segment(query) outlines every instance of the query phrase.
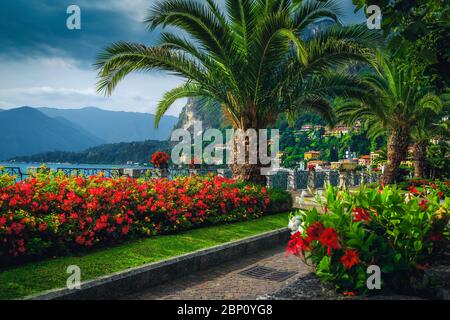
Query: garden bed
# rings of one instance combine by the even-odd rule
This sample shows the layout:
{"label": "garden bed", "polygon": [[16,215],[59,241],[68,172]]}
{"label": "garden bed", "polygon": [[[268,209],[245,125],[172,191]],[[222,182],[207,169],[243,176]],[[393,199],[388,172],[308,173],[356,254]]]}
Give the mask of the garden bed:
{"label": "garden bed", "polygon": [[162,260],[237,240],[285,227],[285,222],[289,213],[279,213],[251,221],[239,222],[186,231],[177,234],[156,236],[144,239],[136,240],[108,248],[98,249],[83,255],[72,255],[45,260],[5,269],[0,272],[0,299],[11,299],[23,297],[56,288],[65,287],[68,275],[65,271],[69,265],[78,265],[81,270],[82,282],[127,269]]}
{"label": "garden bed", "polygon": [[216,176],[202,177],[198,176],[182,177],[173,180],[161,179],[152,179],[148,180],[125,178],[116,179],[100,176],[86,177],[67,177],[63,173],[38,173],[32,178],[19,182],[8,176],[0,176],[0,265],[5,266],[49,257],[86,252],[95,248],[106,247],[129,240],[170,233],[223,223],[250,220],[290,207],[283,207],[287,197],[281,191],[269,190],[261,186],[242,183]]}
{"label": "garden bed", "polygon": [[[381,287],[391,292],[398,292],[402,288],[407,288],[406,294],[434,296],[426,291],[435,285],[427,274],[428,270],[445,255],[450,240],[449,219],[449,209],[448,184],[433,183],[424,186],[419,190],[413,185],[404,190],[394,186],[373,189],[363,188],[352,192],[330,187],[323,196],[316,198],[322,210],[299,211],[291,217],[289,224],[292,234],[287,249],[288,253],[295,254],[314,266],[316,275],[323,281],[332,285],[338,293],[358,296],[372,294],[374,289]],[[371,275],[370,285],[367,284]]]}

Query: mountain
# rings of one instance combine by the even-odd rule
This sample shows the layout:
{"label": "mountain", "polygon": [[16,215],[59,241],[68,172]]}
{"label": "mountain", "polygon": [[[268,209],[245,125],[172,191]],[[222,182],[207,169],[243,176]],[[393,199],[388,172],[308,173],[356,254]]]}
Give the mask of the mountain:
{"label": "mountain", "polygon": [[37,163],[52,162],[56,163],[61,162],[67,162],[75,164],[124,164],[130,161],[134,163],[149,163],[151,155],[157,151],[165,151],[170,153],[170,141],[159,141],[151,140],[149,141],[109,144],[106,144],[90,148],[80,152],[73,152],[55,151],[37,154],[29,156],[15,157],[11,159],[20,162],[33,162]]}
{"label": "mountain", "polygon": [[50,117],[57,118],[64,118],[94,135],[107,143],[113,143],[152,140],[164,140],[168,139],[173,128],[179,119],[173,116],[166,116],[162,117],[158,130],[154,128],[154,115],[145,113],[116,111],[110,111],[101,109],[94,107],[87,107],[80,109],[66,109],[44,108],[37,109]]}
{"label": "mountain", "polygon": [[42,152],[54,150],[75,151],[80,151],[90,147],[104,143],[104,141],[65,119],[52,118],[33,108],[27,107],[15,108],[17,109],[4,110],[0,112],[0,159],[7,159],[14,156],[29,155]]}
{"label": "mountain", "polygon": [[192,132],[195,121],[201,121],[203,129],[204,130],[211,128],[222,128],[228,125],[224,119],[223,114],[219,106],[212,106],[206,105],[202,103],[201,99],[195,98],[189,98],[186,104],[183,108],[179,116],[178,121],[175,128],[180,128],[188,130]]}

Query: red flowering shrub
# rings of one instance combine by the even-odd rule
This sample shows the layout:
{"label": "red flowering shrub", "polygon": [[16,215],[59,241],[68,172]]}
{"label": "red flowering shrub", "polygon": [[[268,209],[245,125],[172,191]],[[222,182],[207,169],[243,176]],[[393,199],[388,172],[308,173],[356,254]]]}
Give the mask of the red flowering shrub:
{"label": "red flowering shrub", "polygon": [[202,176],[182,177],[170,181],[166,179],[136,180],[129,178],[112,179],[99,176],[83,177],[67,177],[61,174],[44,174],[16,183],[12,179],[0,178],[0,263],[8,257],[27,256],[45,256],[61,254],[119,242],[128,239],[178,231],[215,223],[243,220],[260,217],[270,202],[266,188],[252,185],[242,188],[233,180],[214,176],[200,177]]}
{"label": "red flowering shrub", "polygon": [[413,178],[407,182],[403,182],[399,184],[400,187],[407,190],[413,194],[425,194],[431,191],[435,190],[439,190],[441,198],[450,197],[450,181],[446,180],[442,181],[443,180],[430,180]]}
{"label": "red flowering shrub", "polygon": [[443,198],[441,189],[433,189],[426,192],[420,192],[411,187],[407,192],[394,187],[368,189],[363,187],[357,192],[340,191],[336,188],[330,187],[324,195],[326,200],[316,198],[324,209],[322,214],[315,209],[305,212],[301,211],[290,219],[289,225],[292,235],[287,247],[287,253],[302,257],[314,265],[316,273],[321,279],[332,282],[340,292],[367,293],[366,281],[368,277],[367,268],[371,265],[378,265],[381,270],[382,287],[388,286],[392,288],[412,286],[416,283],[420,283],[423,272],[422,266],[428,263],[448,245],[450,239],[449,222],[449,210],[450,198]]}
{"label": "red flowering shrub", "polygon": [[154,153],[151,158],[151,163],[157,168],[165,168],[169,165],[168,164],[170,157],[166,152],[164,152],[158,151]]}

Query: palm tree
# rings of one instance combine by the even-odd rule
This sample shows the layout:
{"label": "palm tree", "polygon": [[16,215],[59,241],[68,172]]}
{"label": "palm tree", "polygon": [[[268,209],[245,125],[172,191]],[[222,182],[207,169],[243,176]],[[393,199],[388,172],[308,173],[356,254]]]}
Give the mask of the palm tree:
{"label": "palm tree", "polygon": [[[164,70],[187,79],[184,84],[166,93],[158,105],[155,122],[156,127],[161,118],[177,99],[188,97],[198,97],[216,102],[210,104],[221,108],[228,122],[236,129],[263,129],[274,124],[280,113],[287,112],[292,115],[301,109],[315,111],[330,121],[333,113],[326,97],[338,94],[347,95],[356,94],[356,80],[345,75],[327,73],[331,68],[341,65],[353,59],[363,61],[373,58],[370,48],[380,44],[380,35],[369,30],[364,26],[335,26],[319,32],[308,40],[302,40],[301,36],[311,24],[325,18],[338,22],[341,11],[335,0],[321,1],[304,1],[302,5],[295,5],[289,0],[227,0],[224,11],[212,0],[205,0],[203,4],[195,0],[166,0],[153,5],[145,21],[151,31],[161,26],[163,30],[158,45],[150,47],[140,44],[121,42],[113,44],[100,54],[97,63],[99,70],[98,90],[110,95],[120,80],[130,73],[136,71]],[[260,173],[261,163],[260,164],[230,165],[234,178],[263,182]]]}
{"label": "palm tree", "polygon": [[386,133],[388,137],[387,148],[387,164],[383,177],[384,183],[394,183],[399,177],[399,168],[402,160],[406,159],[409,144],[411,140],[411,134],[414,128],[424,121],[425,115],[431,111],[433,112],[439,108],[440,102],[439,98],[429,92],[427,88],[423,88],[417,85],[415,77],[410,68],[399,67],[400,63],[395,64],[382,55],[378,53],[376,67],[377,71],[364,72],[360,74],[360,81],[370,87],[370,94],[379,98],[363,101],[356,99],[349,100],[337,107],[338,120],[350,124],[359,120],[366,121],[369,137],[374,138]]}
{"label": "palm tree", "polygon": [[414,176],[417,178],[424,178],[428,176],[428,169],[427,152],[431,139],[448,139],[449,133],[449,126],[448,114],[446,119],[443,112],[445,107],[448,109],[449,102],[444,100],[446,100],[445,93],[440,100],[437,96],[430,97],[433,99],[433,104],[430,104],[430,107],[421,109],[422,113],[418,118],[412,130],[412,131],[414,166]]}

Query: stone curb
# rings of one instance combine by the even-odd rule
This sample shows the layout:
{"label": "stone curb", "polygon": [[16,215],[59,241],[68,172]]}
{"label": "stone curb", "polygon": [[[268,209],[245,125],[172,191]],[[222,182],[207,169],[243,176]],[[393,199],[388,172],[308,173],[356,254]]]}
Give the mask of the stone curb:
{"label": "stone curb", "polygon": [[186,274],[206,269],[262,250],[271,247],[287,242],[290,235],[289,229],[283,228],[269,232],[205,249],[200,250],[173,258],[129,269],[91,280],[82,283],[80,289],[70,290],[66,288],[47,291],[36,295],[29,296],[24,298],[26,300],[78,300],[91,299],[95,300],[106,299],[115,299],[138,292],[144,289],[181,277]]}

